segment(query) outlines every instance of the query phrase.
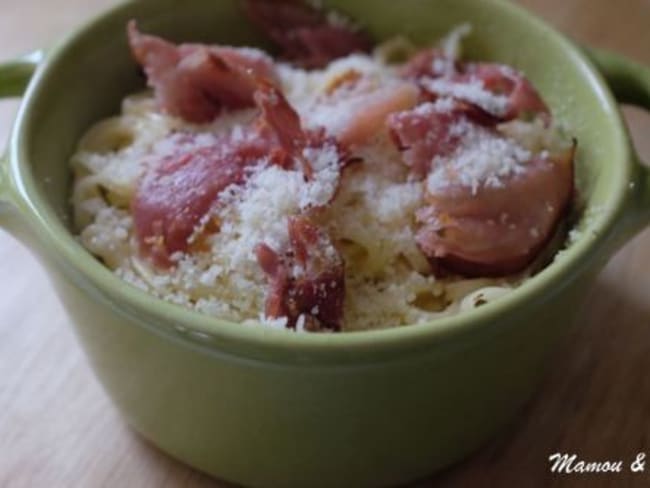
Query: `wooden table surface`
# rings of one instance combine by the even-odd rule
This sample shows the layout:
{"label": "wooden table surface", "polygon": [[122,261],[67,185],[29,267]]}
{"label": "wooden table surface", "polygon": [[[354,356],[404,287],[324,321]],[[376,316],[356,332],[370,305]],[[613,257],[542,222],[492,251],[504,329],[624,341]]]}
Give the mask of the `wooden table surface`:
{"label": "wooden table surface", "polygon": [[[125,426],[91,372],[42,269],[27,250],[6,234],[0,231],[0,487],[182,487],[223,486],[173,460],[141,441]],[[580,319],[585,323],[558,354],[544,386],[511,428],[473,457],[422,484],[450,486],[650,486],[650,473],[611,475],[558,475],[549,473],[547,457],[553,452],[570,452],[590,460],[632,459],[637,452],[650,450],[650,231],[646,231],[622,249],[599,277]],[[522,0],[523,4],[579,40],[619,51],[650,64],[650,0]],[[0,0],[0,60],[53,42],[79,22],[113,2],[109,0]],[[638,110],[627,111],[637,144],[646,161],[650,161],[650,116]],[[6,137],[18,103],[12,101],[0,103],[0,138]]]}

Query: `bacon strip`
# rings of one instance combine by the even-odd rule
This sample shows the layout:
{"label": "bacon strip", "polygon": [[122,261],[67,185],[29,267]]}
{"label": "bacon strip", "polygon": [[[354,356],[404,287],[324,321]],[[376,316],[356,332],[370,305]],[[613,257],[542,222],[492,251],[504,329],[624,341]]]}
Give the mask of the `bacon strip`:
{"label": "bacon strip", "polygon": [[312,223],[304,216],[294,216],[289,219],[288,224],[290,247],[281,255],[264,243],[257,245],[256,252],[258,262],[263,270],[269,276],[270,285],[266,300],[265,313],[267,317],[274,318],[287,317],[289,328],[295,328],[302,315],[305,330],[314,331],[339,331],[342,325],[345,290],[344,267],[343,259],[333,245],[328,235]]}
{"label": "bacon strip", "polygon": [[159,106],[168,113],[194,123],[203,123],[210,122],[224,109],[236,109],[254,106],[253,94],[257,89],[257,79],[275,80],[273,61],[263,52],[248,48],[239,48],[190,44],[175,45],[158,37],[139,33],[135,22],[131,21],[128,25],[129,42],[135,59],[144,69],[150,86],[154,88]]}
{"label": "bacon strip", "polygon": [[282,49],[284,58],[292,61],[305,68],[321,68],[334,59],[346,56],[355,52],[368,52],[373,44],[366,35],[345,25],[332,23],[324,13],[299,0],[245,0],[245,11],[250,20],[255,24],[274,42]]}

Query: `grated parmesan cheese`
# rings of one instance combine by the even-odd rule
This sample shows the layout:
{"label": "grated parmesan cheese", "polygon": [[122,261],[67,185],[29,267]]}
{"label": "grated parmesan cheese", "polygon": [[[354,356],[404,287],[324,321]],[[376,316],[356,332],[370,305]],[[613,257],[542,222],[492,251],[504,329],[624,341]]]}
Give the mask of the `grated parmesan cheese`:
{"label": "grated parmesan cheese", "polygon": [[432,79],[426,78],[421,81],[422,85],[429,90],[440,95],[445,96],[453,97],[465,100],[478,106],[488,112],[498,116],[503,116],[507,111],[509,102],[507,96],[495,94],[485,89],[481,81],[477,79],[466,82],[458,82],[443,78]]}
{"label": "grated parmesan cheese", "polygon": [[451,128],[450,133],[462,137],[460,146],[448,157],[435,157],[432,165],[433,169],[427,178],[427,188],[430,193],[434,194],[451,186],[469,187],[475,195],[481,187],[490,188],[501,188],[507,180],[525,172],[527,163],[532,156],[531,152],[525,149],[513,140],[504,138],[484,128],[463,121]]}

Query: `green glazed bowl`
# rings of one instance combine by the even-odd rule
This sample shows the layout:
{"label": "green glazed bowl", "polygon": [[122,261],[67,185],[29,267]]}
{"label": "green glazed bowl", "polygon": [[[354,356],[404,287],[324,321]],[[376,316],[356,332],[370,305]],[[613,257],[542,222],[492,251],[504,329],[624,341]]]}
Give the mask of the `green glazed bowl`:
{"label": "green glazed bowl", "polygon": [[0,170],[0,224],[32,248],[48,271],[95,372],[128,424],[172,456],[222,479],[253,486],[370,486],[395,484],[423,477],[467,455],[500,429],[529,398],[543,372],[545,358],[569,328],[589,284],[619,245],[650,222],[650,171],[638,164],[605,76],[619,100],[650,107],[650,70],[610,53],[585,53],[539,20],[515,6],[495,0],[341,0],[324,2],[360,20],[378,40],[402,33],[423,44],[431,43],[458,23],[471,21],[475,30],[466,43],[468,57],[506,62],[523,70],[540,89],[556,116],[578,137],[577,177],[586,209],[578,225],[580,237],[549,266],[510,295],[478,309],[431,323],[387,330],[335,335],[305,335],[225,323],[157,300],[118,280],[78,244],[70,230],[68,159],[83,131],[93,122],[118,111],[121,98],[143,87],[126,45],[125,23],[136,17],[142,29],[178,40],[260,45],[261,37],[244,21],[237,1],[160,0],[127,2],[87,24],[41,60],[35,55],[0,66],[0,96],[20,95],[31,76],[8,151]]}

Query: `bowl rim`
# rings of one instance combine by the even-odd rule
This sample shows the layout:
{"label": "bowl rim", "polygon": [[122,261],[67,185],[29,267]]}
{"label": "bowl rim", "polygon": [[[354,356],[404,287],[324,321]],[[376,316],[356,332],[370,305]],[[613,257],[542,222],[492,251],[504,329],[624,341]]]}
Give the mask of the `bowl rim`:
{"label": "bowl rim", "polygon": [[576,45],[536,16],[513,3],[487,0],[495,8],[506,10],[509,14],[543,32],[563,49],[568,59],[580,68],[589,87],[610,117],[616,146],[613,150],[619,162],[606,208],[589,223],[594,231],[586,233],[553,262],[505,296],[482,307],[423,323],[384,329],[327,334],[306,334],[229,322],[166,302],[125,283],[86,251],[60,221],[44,198],[31,172],[27,148],[29,143],[26,128],[33,124],[36,116],[33,101],[46,87],[47,76],[69,49],[111,17],[128,12],[139,0],[127,0],[101,13],[75,30],[49,54],[32,79],[18,114],[10,142],[10,178],[16,198],[15,203],[30,222],[40,241],[45,242],[58,257],[61,265],[76,272],[76,286],[92,287],[122,309],[130,309],[132,318],[144,313],[146,318],[138,321],[143,325],[207,348],[211,352],[238,351],[238,355],[294,358],[298,357],[355,361],[365,357],[419,349],[473,334],[498,328],[502,318],[533,303],[548,300],[549,294],[561,293],[565,286],[583,272],[599,257],[620,216],[626,209],[626,191],[633,174],[630,144],[618,107],[602,76]]}

